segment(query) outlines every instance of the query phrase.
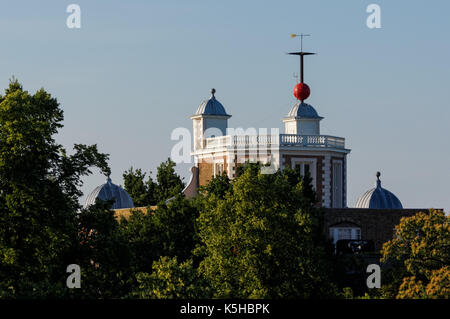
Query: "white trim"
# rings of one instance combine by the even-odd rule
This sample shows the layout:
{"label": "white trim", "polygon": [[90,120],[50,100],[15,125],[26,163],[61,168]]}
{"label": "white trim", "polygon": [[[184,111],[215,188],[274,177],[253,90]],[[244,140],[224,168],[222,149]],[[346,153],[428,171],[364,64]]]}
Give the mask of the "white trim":
{"label": "white trim", "polygon": [[[335,208],[340,208],[344,207],[344,173],[343,160],[339,159],[333,159],[332,162],[332,171],[331,169],[332,175],[332,207]],[[340,172],[336,172],[335,169],[335,165],[339,166],[340,168]]]}
{"label": "white trim", "polygon": [[[223,158],[221,159],[214,159],[213,162],[213,177],[215,177],[220,174],[225,170],[224,164],[224,160]],[[221,164],[222,169],[220,172],[220,169],[218,170],[217,164]]]}
{"label": "white trim", "polygon": [[[304,164],[309,164],[310,166],[310,174],[312,179],[312,183],[313,189],[316,189],[317,181],[317,158],[294,157],[293,157],[291,157],[291,168],[294,169],[297,163]],[[303,170],[303,166],[302,164],[301,173],[304,174]]]}

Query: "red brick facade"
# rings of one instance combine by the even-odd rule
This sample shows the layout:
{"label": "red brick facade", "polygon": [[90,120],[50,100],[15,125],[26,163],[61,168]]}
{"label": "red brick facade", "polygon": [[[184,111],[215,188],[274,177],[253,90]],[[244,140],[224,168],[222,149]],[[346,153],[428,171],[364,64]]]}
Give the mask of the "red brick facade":
{"label": "red brick facade", "polygon": [[395,226],[399,224],[402,217],[407,217],[412,216],[420,212],[427,212],[429,209],[373,209],[351,208],[324,208],[325,214],[324,233],[329,237],[329,228],[334,226],[349,227],[359,227],[361,230],[361,240],[371,240],[374,242],[376,251],[381,250],[383,244],[393,238]]}

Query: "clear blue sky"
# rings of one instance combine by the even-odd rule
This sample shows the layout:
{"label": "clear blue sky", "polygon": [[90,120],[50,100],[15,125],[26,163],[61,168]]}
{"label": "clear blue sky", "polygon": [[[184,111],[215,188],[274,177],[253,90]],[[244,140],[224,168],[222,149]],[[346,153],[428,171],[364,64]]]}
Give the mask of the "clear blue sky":
{"label": "clear blue sky", "polygon": [[[214,86],[217,90],[216,96],[233,116],[228,125],[235,127],[281,127],[281,121],[295,101],[292,92],[295,81],[292,74],[298,70],[298,60],[284,53],[298,48],[299,40],[288,37],[292,33],[310,33],[303,47],[319,54],[307,59],[305,78],[312,91],[309,101],[323,117],[321,133],[346,137],[347,148],[352,148],[348,163],[348,206],[353,206],[360,195],[374,184],[376,171],[381,171],[382,184],[397,195],[405,207],[438,207],[450,211],[450,40],[450,1],[300,1],[166,1],[96,1],[92,0],[6,1],[0,2],[0,87],[5,88],[14,74],[30,92],[43,87],[57,97],[65,113],[64,127],[57,140],[68,147],[75,143],[98,144],[101,151],[110,154],[113,181],[122,185],[122,172],[131,166],[154,171],[158,164],[167,158],[174,143],[170,139],[170,132],[177,127],[191,128],[190,116]],[[81,6],[82,28],[78,30],[66,28],[66,6],[74,2]],[[371,2],[381,5],[381,29],[368,29],[366,8]],[[88,192],[106,179],[97,172],[85,180],[84,192]],[[181,165],[178,172],[188,180],[188,165]]]}

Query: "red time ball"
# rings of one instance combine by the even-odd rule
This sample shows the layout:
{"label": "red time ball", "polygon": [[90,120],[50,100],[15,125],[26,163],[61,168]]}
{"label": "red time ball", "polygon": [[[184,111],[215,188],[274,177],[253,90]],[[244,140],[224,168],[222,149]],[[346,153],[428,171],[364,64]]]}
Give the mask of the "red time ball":
{"label": "red time ball", "polygon": [[298,100],[302,101],[308,98],[310,94],[310,89],[308,85],[304,83],[298,83],[294,88],[294,95]]}

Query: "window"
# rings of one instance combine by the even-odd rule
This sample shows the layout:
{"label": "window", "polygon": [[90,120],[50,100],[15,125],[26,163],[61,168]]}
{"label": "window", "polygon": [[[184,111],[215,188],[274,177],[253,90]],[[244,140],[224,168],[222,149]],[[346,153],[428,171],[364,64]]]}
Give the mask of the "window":
{"label": "window", "polygon": [[214,166],[214,177],[221,175],[224,171],[224,163],[222,162],[220,163],[215,163]]}
{"label": "window", "polygon": [[315,190],[316,186],[316,169],[315,171],[316,163],[316,159],[307,158],[307,159],[294,158],[293,160],[292,158],[292,167],[300,172],[300,174],[304,176],[308,173],[312,179],[312,185]]}
{"label": "window", "polygon": [[310,164],[309,163],[305,163],[304,166],[304,174],[306,175],[308,172],[311,176],[310,168]]}
{"label": "window", "polygon": [[338,240],[361,240],[361,231],[359,227],[330,227],[329,231],[330,238],[333,239],[333,243],[335,244]]}
{"label": "window", "polygon": [[305,176],[308,171],[311,177],[310,164],[309,162],[296,162],[295,165],[295,169],[299,171],[301,175]]}

